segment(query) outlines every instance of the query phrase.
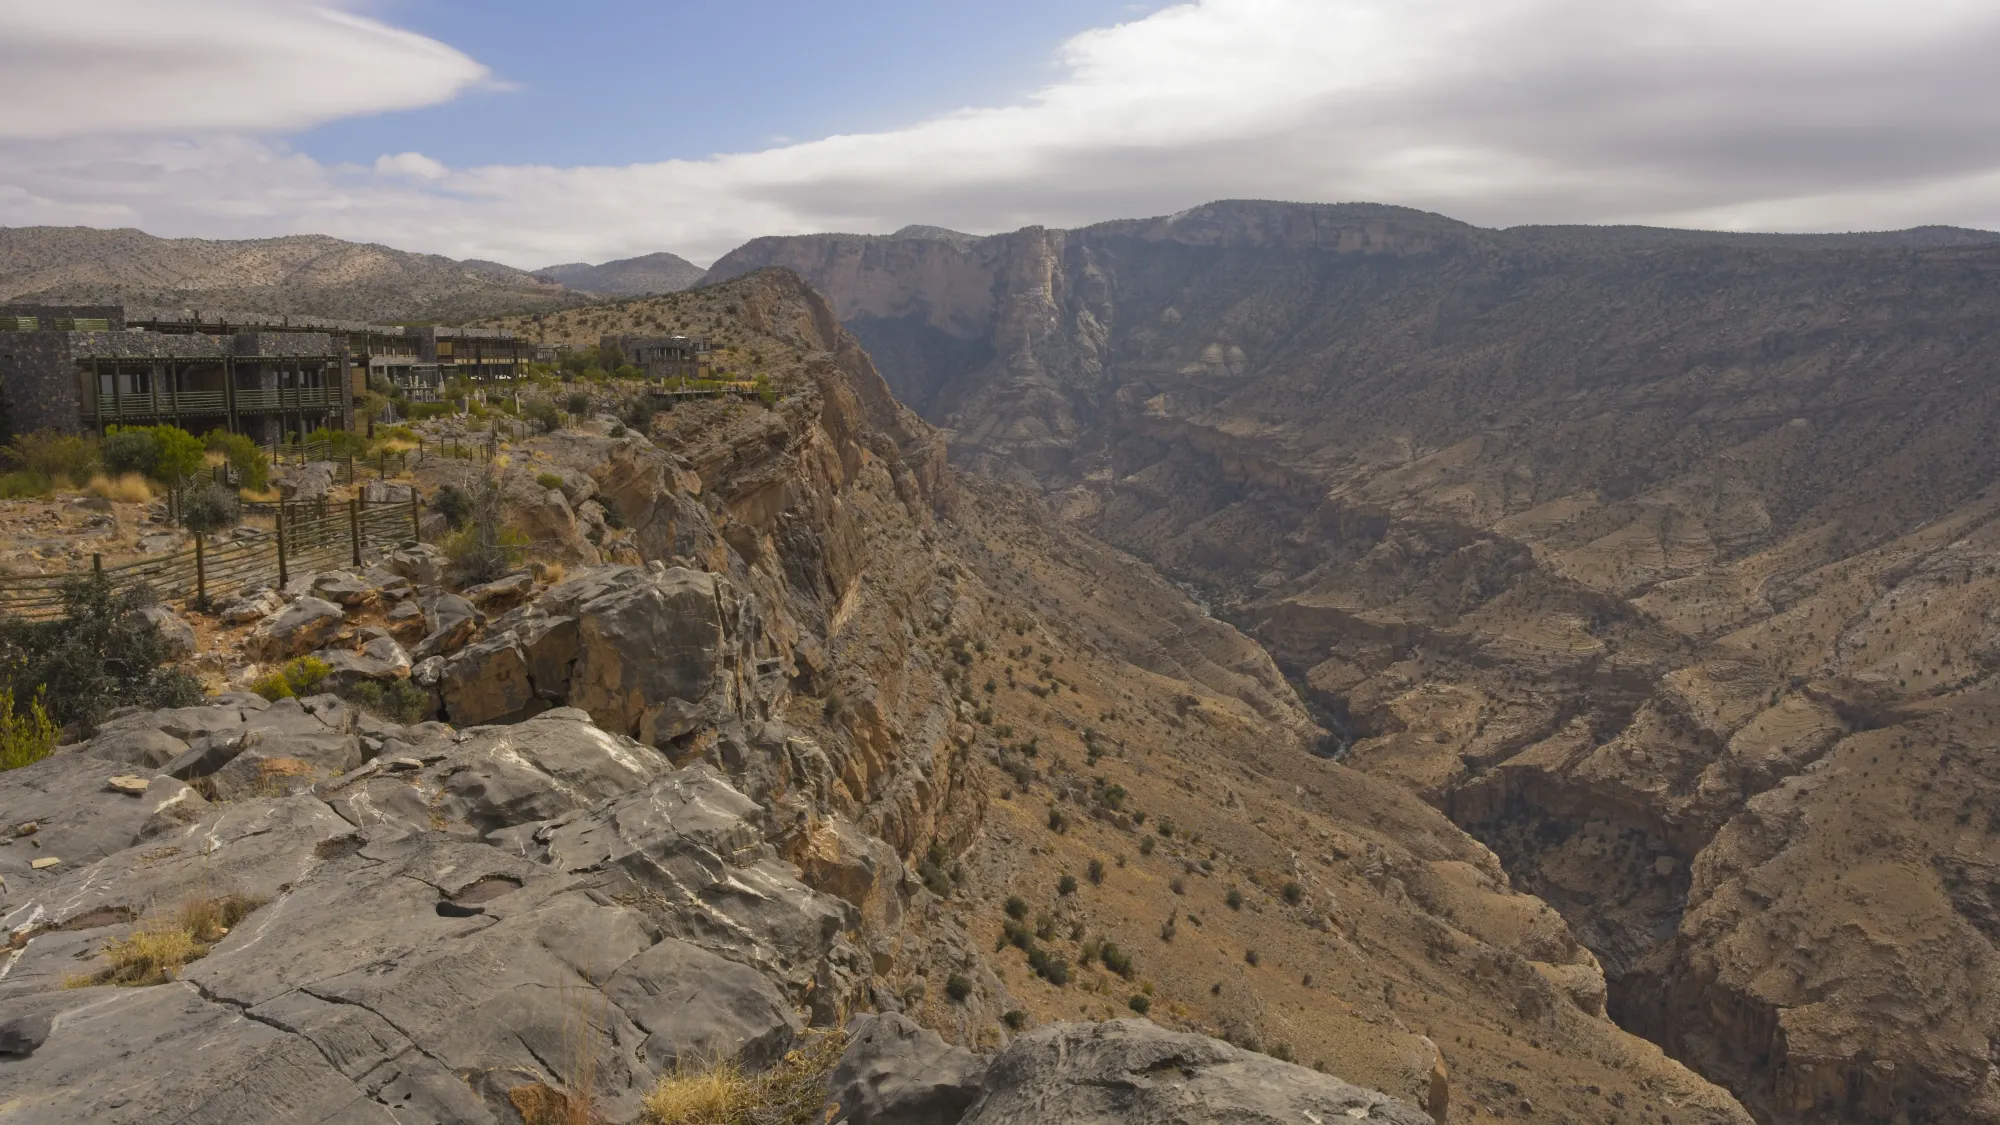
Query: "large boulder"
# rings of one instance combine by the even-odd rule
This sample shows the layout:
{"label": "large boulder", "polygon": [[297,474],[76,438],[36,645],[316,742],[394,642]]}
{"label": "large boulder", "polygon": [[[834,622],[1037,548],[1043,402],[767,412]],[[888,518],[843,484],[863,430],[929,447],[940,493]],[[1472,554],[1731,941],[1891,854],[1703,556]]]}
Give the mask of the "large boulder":
{"label": "large boulder", "polygon": [[259,660],[279,661],[323,647],[339,633],[345,622],[344,613],[340,606],[319,597],[300,597],[290,606],[261,620],[253,629],[245,645]]}
{"label": "large boulder", "polygon": [[151,625],[166,647],[171,659],[180,660],[191,658],[197,650],[198,640],[193,628],[166,606],[156,604],[139,609],[140,615]]}
{"label": "large boulder", "polygon": [[935,1125],[956,1122],[980,1093],[980,1084],[989,1060],[946,1042],[937,1034],[896,1013],[863,1016],[849,1024],[849,1043],[827,1082],[828,1097],[837,1103],[848,1125]]}
{"label": "large boulder", "polygon": [[699,728],[764,717],[783,677],[759,668],[758,640],[763,628],[756,599],[717,574],[655,565],[591,568],[546,592],[539,600],[494,622],[483,640],[443,670],[442,690],[453,721],[476,722],[517,716],[537,704],[564,704],[587,711],[600,726],[658,747]]}
{"label": "large boulder", "polygon": [[325,497],[333,485],[336,473],[335,466],[329,462],[313,462],[285,470],[275,483],[285,501],[315,501]]}
{"label": "large boulder", "polygon": [[1297,1125],[1301,1122],[1374,1122],[1389,1125],[1432,1125],[1431,1117],[1413,1106],[1383,1094],[1197,1034],[1169,1031],[1141,1018],[1100,1023],[1054,1024],[1023,1035],[998,1054],[984,1077],[980,1097],[960,1120],[961,1125],[1047,1125],[1052,1122],[1133,1125]]}

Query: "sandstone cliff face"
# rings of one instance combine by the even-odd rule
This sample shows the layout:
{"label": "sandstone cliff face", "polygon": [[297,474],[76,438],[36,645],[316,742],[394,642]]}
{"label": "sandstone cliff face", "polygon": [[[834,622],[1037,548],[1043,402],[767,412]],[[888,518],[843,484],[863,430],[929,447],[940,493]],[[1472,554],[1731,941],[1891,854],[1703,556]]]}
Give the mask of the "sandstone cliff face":
{"label": "sandstone cliff face", "polygon": [[[1732,1088],[1767,1120],[1998,1119],[1987,1060],[1994,950],[1979,889],[1993,857],[1969,801],[1992,790],[1954,749],[1990,737],[1983,687],[1994,666],[1993,508],[2000,363],[2000,246],[1973,231],[1802,238],[1548,228],[1492,232],[1397,208],[1233,203],[1071,232],[1031,230],[969,242],[800,238],[755,241],[717,264],[713,277],[764,263],[792,264],[822,288],[908,400],[953,431],[953,459],[1039,489],[1067,520],[1206,592],[1353,738],[1346,761],[1415,790],[1498,849],[1515,880],[1561,909],[1610,975],[1613,1012]],[[1899,889],[1895,904],[1861,890],[1877,878]],[[1882,932],[1883,915],[1926,920]]]}

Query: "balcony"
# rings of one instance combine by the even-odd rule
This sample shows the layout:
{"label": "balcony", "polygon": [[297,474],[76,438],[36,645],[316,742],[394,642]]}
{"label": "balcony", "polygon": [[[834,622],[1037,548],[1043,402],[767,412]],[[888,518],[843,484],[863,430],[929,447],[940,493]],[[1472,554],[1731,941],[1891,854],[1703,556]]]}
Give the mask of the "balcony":
{"label": "balcony", "polygon": [[[84,404],[83,415],[96,420],[151,419],[181,416],[222,416],[228,414],[228,400],[224,391],[182,391],[177,394],[155,393],[134,393],[117,397],[101,396],[96,404]],[[235,391],[235,408],[238,415],[293,411],[322,411],[339,409],[341,400],[337,389],[329,387],[241,389]]]}

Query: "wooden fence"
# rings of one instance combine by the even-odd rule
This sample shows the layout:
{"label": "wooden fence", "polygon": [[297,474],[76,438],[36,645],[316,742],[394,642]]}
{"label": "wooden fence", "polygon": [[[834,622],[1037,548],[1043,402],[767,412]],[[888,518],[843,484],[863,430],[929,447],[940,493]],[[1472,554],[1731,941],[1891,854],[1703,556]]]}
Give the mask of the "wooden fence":
{"label": "wooden fence", "polygon": [[0,613],[29,617],[53,617],[61,611],[63,582],[92,571],[103,573],[120,592],[145,584],[163,601],[180,599],[199,606],[228,598],[250,586],[282,584],[298,573],[360,567],[369,556],[419,539],[419,506],[413,489],[409,501],[370,505],[360,500],[330,505],[324,501],[265,505],[275,514],[275,529],[240,528],[228,539],[216,542],[197,541],[191,548],[113,566],[102,565],[100,556],[94,556],[90,570],[76,569],[64,573],[22,577],[0,577]]}

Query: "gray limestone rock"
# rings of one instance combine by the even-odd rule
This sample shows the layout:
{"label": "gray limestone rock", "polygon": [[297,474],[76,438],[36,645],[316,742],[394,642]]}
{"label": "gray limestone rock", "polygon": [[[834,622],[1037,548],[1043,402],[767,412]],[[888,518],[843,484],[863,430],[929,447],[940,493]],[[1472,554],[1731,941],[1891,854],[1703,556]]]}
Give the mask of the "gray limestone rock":
{"label": "gray limestone rock", "polygon": [[942,1037],[901,1015],[889,1014],[862,1016],[849,1023],[849,1044],[827,1082],[828,1097],[837,1102],[849,1125],[946,1125],[958,1121],[977,1096],[989,1060],[943,1041]]}
{"label": "gray limestone rock", "polygon": [[962,1125],[1047,1125],[1051,1122],[1116,1125],[1296,1125],[1300,1122],[1377,1122],[1392,1125],[1431,1125],[1431,1117],[1407,1103],[1311,1070],[1238,1048],[1198,1034],[1170,1031],[1140,1018],[1099,1023],[1053,1024],[1021,1036],[995,1057],[984,1078],[981,1095],[960,1121]]}
{"label": "gray limestone rock", "polygon": [[166,606],[156,604],[139,609],[139,615],[151,624],[166,646],[170,657],[177,660],[191,658],[198,649],[198,640],[192,627]]}
{"label": "gray limestone rock", "polygon": [[324,646],[339,632],[344,622],[344,613],[340,606],[319,598],[306,596],[277,613],[261,620],[248,636],[246,646],[258,659],[276,661],[303,654]]}

